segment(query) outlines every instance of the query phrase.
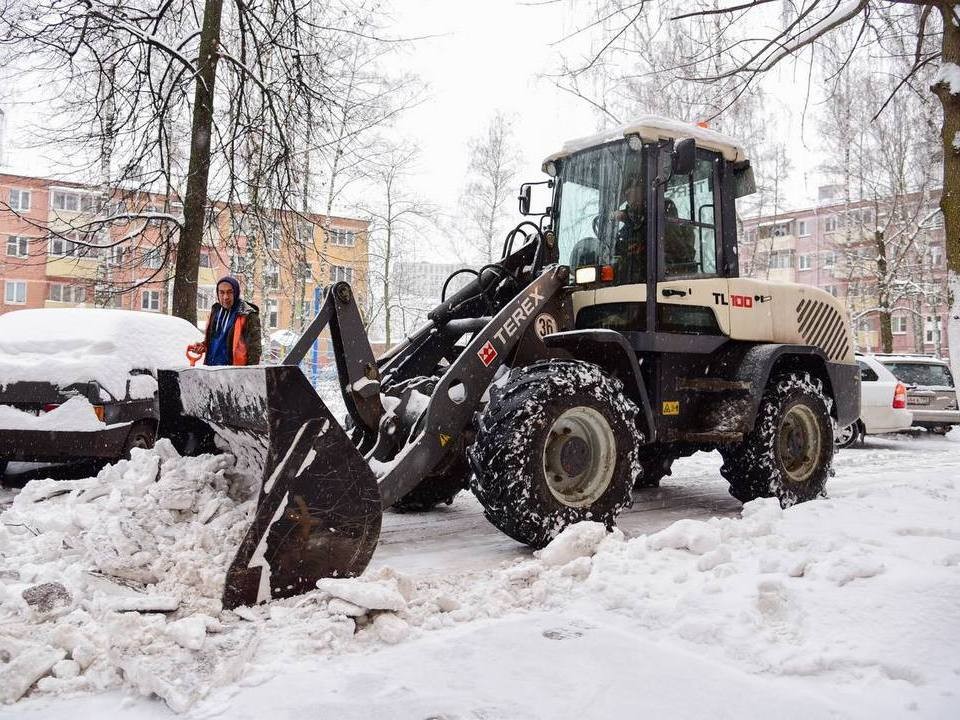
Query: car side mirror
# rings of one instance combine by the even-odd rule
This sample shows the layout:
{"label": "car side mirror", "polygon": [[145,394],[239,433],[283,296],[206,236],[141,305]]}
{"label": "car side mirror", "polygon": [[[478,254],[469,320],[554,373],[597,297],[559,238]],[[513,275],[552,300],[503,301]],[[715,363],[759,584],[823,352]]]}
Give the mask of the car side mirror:
{"label": "car side mirror", "polygon": [[684,138],[675,143],[672,155],[672,172],[676,175],[686,175],[692,173],[694,169],[696,160],[696,144],[694,138]]}
{"label": "car side mirror", "polygon": [[[525,216],[534,215],[539,216],[551,213],[551,193],[555,183],[552,179],[546,181],[538,182],[523,183],[520,188],[520,192],[518,197],[520,214]],[[535,185],[537,189],[536,207],[533,207],[533,195]]]}

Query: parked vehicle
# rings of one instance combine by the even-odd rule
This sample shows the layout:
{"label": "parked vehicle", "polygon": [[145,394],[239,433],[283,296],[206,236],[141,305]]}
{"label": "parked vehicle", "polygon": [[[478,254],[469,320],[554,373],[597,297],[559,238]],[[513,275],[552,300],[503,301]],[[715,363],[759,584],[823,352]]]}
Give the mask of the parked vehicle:
{"label": "parked vehicle", "polygon": [[947,361],[928,355],[879,355],[875,357],[900,380],[907,386],[907,406],[913,413],[913,425],[938,434],[946,434],[952,426],[960,424],[960,411],[955,384]]}
{"label": "parked vehicle", "polygon": [[156,374],[158,367],[169,368],[186,366],[183,344],[199,340],[200,330],[182,319],[159,314],[109,309],[72,308],[68,309],[30,309],[0,315],[0,479],[9,461],[62,462],[92,458],[111,461],[126,456],[133,447],[153,447],[159,415]]}
{"label": "parked vehicle", "polygon": [[856,422],[835,432],[835,441],[838,447],[845,448],[861,441],[866,434],[879,434],[899,432],[910,428],[913,421],[913,414],[907,407],[907,391],[905,385],[901,382],[881,363],[874,356],[857,353],[856,358],[860,370],[861,386],[861,399],[860,416]]}

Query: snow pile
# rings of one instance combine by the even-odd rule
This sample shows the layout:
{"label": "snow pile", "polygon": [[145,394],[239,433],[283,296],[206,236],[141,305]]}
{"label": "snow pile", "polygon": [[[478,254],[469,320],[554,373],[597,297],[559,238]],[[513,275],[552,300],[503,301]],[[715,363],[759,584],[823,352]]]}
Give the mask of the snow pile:
{"label": "snow pile", "polygon": [[[187,364],[184,354],[186,346],[201,339],[200,331],[182,319],[160,314],[111,309],[66,308],[62,309],[34,309],[11,312],[0,316],[0,387],[19,381],[53,382],[62,386],[95,380],[115,398],[124,398],[130,370],[183,367]],[[144,394],[150,387],[148,381],[136,381],[132,397],[150,397]]]}
{"label": "snow pile", "polygon": [[22,430],[97,431],[104,429],[106,425],[97,416],[93,407],[85,397],[74,396],[58,407],[48,412],[37,415],[30,414],[5,405],[0,405],[0,428],[6,428]]}
{"label": "snow pile", "polygon": [[[381,690],[390,698],[408,683],[393,676],[419,672],[438,649],[452,667],[465,652],[487,659],[484,664],[511,666],[495,628],[549,625],[513,637],[511,646],[524,658],[551,651],[536,642],[589,642],[589,637],[625,639],[676,671],[686,661],[744,689],[776,684],[769,692],[804,699],[796,713],[891,718],[913,710],[947,717],[960,706],[954,694],[960,667],[954,651],[960,641],[960,490],[951,472],[933,471],[840,484],[834,496],[782,510],[774,499],[745,504],[742,517],[679,521],[656,533],[632,538],[590,522],[570,526],[543,550],[495,567],[464,571],[441,567],[412,577],[385,566],[358,579],[321,579],[315,592],[259,606],[223,612],[218,599],[225,569],[247,524],[253,501],[234,497],[228,457],[181,458],[164,443],[105,470],[98,477],[75,482],[32,482],[0,518],[0,658],[0,685],[6,701],[123,686],[162,697],[172,709],[212,714],[231,708],[275,707],[278,699],[299,696],[293,688],[340,687],[335,668],[359,667],[357,678],[391,678]],[[668,690],[671,684],[655,659],[644,677]],[[503,709],[497,716],[555,717]],[[417,687],[431,696],[435,686]]]}

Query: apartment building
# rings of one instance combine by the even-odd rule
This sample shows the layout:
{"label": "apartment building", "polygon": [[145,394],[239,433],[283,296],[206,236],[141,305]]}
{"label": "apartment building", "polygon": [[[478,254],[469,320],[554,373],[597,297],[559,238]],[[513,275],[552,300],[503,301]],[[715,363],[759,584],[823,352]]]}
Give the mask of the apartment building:
{"label": "apartment building", "polygon": [[[0,285],[3,291],[0,313],[26,308],[88,306],[113,307],[150,312],[170,311],[178,220],[182,221],[182,204],[161,195],[120,188],[102,188],[45,178],[0,173]],[[267,220],[254,216],[241,206],[214,202],[208,210],[208,221],[201,252],[197,299],[198,322],[202,326],[215,299],[215,280],[226,274],[237,275],[244,295],[260,307],[266,347],[289,345],[292,333],[296,333],[314,316],[316,299],[330,283],[340,280],[351,282],[361,299],[367,291],[368,243],[366,222],[355,218],[277,213]]]}
{"label": "apartment building", "polygon": [[838,202],[823,192],[821,204],[743,221],[740,233],[740,269],[743,276],[814,285],[845,301],[859,350],[882,351],[879,304],[881,284],[885,287],[891,309],[893,351],[929,353],[947,357],[948,349],[946,326],[948,304],[943,219],[938,210],[939,196],[912,195],[869,202]]}

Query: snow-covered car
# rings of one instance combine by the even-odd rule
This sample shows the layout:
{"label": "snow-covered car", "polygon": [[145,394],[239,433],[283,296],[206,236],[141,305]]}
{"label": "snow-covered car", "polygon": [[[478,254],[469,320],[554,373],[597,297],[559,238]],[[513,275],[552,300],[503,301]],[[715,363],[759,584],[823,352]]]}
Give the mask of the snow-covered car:
{"label": "snow-covered car", "polygon": [[860,368],[861,384],[861,417],[854,423],[837,431],[835,435],[835,441],[838,447],[848,447],[861,440],[865,434],[879,434],[899,432],[910,428],[913,422],[913,414],[907,407],[907,391],[905,385],[901,382],[874,356],[857,353],[856,359]]}
{"label": "snow-covered car", "polygon": [[186,366],[185,346],[201,339],[200,330],[178,317],[116,309],[25,309],[0,316],[0,479],[8,461],[57,462],[90,458],[114,460],[127,455],[132,447],[153,447],[159,415],[156,369]]}
{"label": "snow-covered car", "polygon": [[925,355],[876,355],[877,359],[907,386],[907,406],[913,413],[913,425],[940,434],[946,434],[952,426],[960,424],[960,411],[955,384],[947,362],[936,357]]}

